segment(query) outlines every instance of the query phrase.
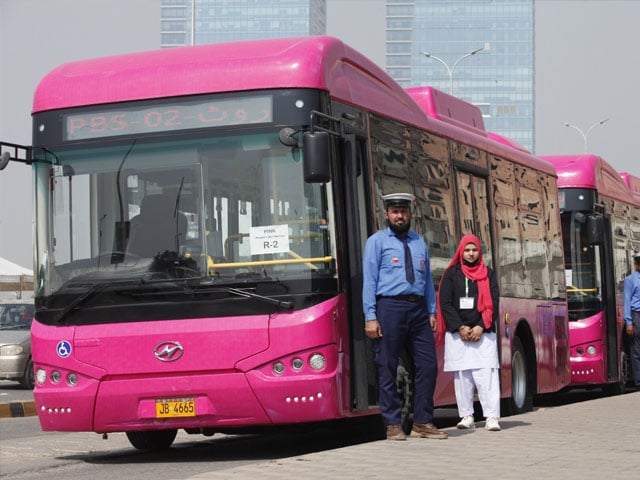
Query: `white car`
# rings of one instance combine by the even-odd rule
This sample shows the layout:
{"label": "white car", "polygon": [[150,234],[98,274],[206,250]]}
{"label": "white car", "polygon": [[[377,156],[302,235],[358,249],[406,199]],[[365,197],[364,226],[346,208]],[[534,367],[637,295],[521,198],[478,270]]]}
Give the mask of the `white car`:
{"label": "white car", "polygon": [[34,389],[34,373],[31,355],[31,344],[30,329],[34,313],[34,303],[0,303],[0,379],[17,380],[25,388]]}

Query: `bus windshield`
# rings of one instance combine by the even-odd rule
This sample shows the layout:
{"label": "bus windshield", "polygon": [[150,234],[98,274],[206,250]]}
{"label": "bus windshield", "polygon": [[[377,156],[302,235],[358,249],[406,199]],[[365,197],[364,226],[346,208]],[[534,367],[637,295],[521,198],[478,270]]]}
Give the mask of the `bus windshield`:
{"label": "bus windshield", "polygon": [[[232,286],[252,281],[264,283],[309,280],[324,276],[332,279],[334,252],[326,185],[304,183],[300,149],[282,145],[275,131],[229,136],[168,135],[134,140],[96,142],[56,149],[46,148],[36,158],[37,201],[36,207],[39,235],[37,241],[37,263],[39,270],[37,293],[41,307],[55,308],[113,286],[126,287],[128,294],[137,289],[183,289],[186,281],[191,289],[222,285]],[[108,302],[129,302],[131,297],[110,295]]]}
{"label": "bus windshield", "polygon": [[600,267],[600,256],[599,251],[588,243],[586,215],[580,212],[563,212],[561,216],[565,255],[565,270],[567,289],[569,316],[570,320],[580,320],[594,315],[602,310]]}

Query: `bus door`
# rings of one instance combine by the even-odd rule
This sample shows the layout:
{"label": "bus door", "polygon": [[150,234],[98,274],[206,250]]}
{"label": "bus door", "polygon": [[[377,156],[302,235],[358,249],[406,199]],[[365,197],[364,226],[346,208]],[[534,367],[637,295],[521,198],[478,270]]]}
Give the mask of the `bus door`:
{"label": "bus door", "polygon": [[593,232],[593,227],[589,227],[589,236],[600,239],[597,243],[592,243],[594,264],[595,283],[600,289],[599,294],[605,319],[603,339],[606,344],[607,377],[610,382],[617,382],[620,377],[619,352],[619,343],[617,323],[616,294],[616,285],[614,269],[612,226],[611,218],[605,215],[603,219],[603,225],[602,232]]}
{"label": "bus door", "polygon": [[338,166],[341,180],[343,207],[336,210],[342,211],[342,228],[345,235],[342,244],[347,253],[342,260],[342,265],[347,271],[344,277],[347,281],[345,288],[348,297],[350,341],[351,353],[350,359],[351,405],[352,410],[365,410],[377,405],[377,375],[373,357],[372,341],[365,334],[365,326],[362,302],[362,257],[369,230],[368,219],[372,218],[368,200],[370,196],[367,185],[366,138],[351,134],[342,136]]}

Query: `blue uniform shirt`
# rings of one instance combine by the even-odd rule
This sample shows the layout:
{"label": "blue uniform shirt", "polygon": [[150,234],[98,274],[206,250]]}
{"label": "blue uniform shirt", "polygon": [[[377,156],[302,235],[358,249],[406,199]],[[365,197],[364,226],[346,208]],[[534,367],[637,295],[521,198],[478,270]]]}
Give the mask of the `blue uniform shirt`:
{"label": "blue uniform shirt", "polygon": [[377,319],[376,308],[376,296],[419,295],[425,297],[425,306],[428,314],[435,315],[436,309],[436,297],[431,273],[429,255],[425,242],[416,232],[410,231],[407,235],[415,276],[414,284],[407,282],[405,273],[404,248],[403,243],[389,227],[372,235],[366,242],[363,263],[363,308],[366,321]]}
{"label": "blue uniform shirt", "polygon": [[624,320],[627,325],[632,324],[632,311],[640,311],[640,272],[636,271],[626,277],[624,284]]}

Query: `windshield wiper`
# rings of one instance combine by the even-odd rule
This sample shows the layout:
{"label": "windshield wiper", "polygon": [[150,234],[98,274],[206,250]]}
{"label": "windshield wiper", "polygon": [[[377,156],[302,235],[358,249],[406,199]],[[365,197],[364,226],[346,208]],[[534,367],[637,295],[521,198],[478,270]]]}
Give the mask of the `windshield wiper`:
{"label": "windshield wiper", "polygon": [[56,323],[60,325],[65,318],[73,311],[97,293],[109,287],[116,285],[136,284],[141,282],[141,280],[126,280],[124,281],[111,281],[96,283],[87,289],[83,294],[78,296],[65,307],[57,316],[54,321]]}
{"label": "windshield wiper", "polygon": [[227,290],[228,292],[239,296],[256,299],[262,301],[266,303],[272,304],[289,310],[293,308],[293,303],[289,301],[284,301],[269,297],[257,294],[243,289],[233,288],[228,288]]}
{"label": "windshield wiper", "polygon": [[130,279],[115,281],[106,281],[93,284],[81,295],[77,297],[72,301],[59,313],[55,319],[55,323],[60,325],[65,318],[89,299],[97,293],[111,287],[127,285],[133,285],[138,286],[158,284],[181,282],[185,280],[193,280],[191,279],[177,279],[173,278],[153,279],[148,277],[153,277],[153,272],[137,279]]}

